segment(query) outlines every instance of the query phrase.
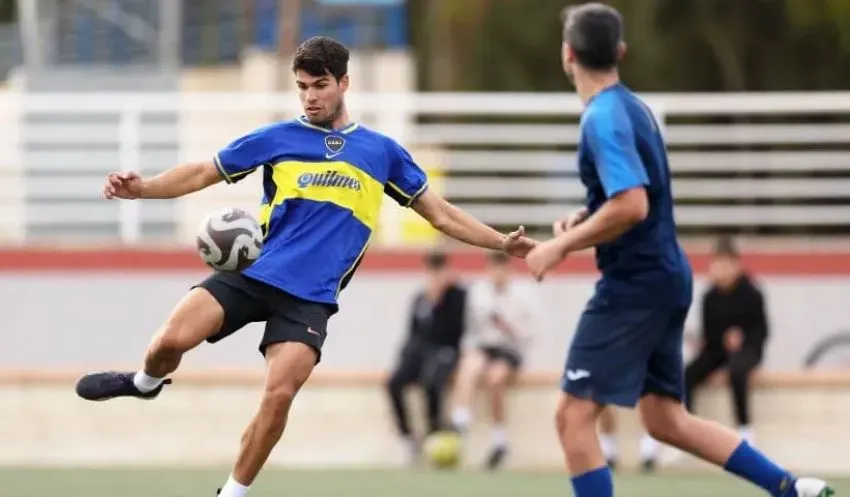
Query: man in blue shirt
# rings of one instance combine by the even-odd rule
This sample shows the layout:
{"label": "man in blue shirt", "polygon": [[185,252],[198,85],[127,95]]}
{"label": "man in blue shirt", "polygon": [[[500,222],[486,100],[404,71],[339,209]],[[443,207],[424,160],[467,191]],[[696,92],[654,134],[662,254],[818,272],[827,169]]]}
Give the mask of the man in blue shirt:
{"label": "man in blue shirt", "polygon": [[595,246],[597,263],[602,276],[580,320],[567,358],[557,416],[559,436],[573,482],[575,497],[612,497],[612,480],[597,438],[597,418],[605,405],[638,406],[650,436],[700,457],[754,483],[778,497],[823,497],[833,492],[823,481],[811,478],[798,479],[763,456],[731,430],[688,413],[683,404],[684,389],[682,355],[683,328],[692,297],[692,270],[677,240],[669,169],[664,140],[652,113],[643,102],[619,81],[617,65],[625,51],[620,14],[609,6],[591,3],[567,9],[564,19],[563,65],[586,107],[581,118],[578,163],[580,177],[587,190],[585,208],[568,219],[555,223],[555,238],[537,246],[525,259],[538,280],[570,253]]}
{"label": "man in blue shirt", "polygon": [[166,376],[176,370],[184,354],[204,341],[216,342],[254,321],[267,323],[259,348],[267,363],[265,387],[261,406],[245,433],[236,464],[220,493],[222,497],[244,497],[283,432],[292,400],[319,361],[329,319],[337,310],[337,299],[359,265],[373,235],[384,194],[406,207],[410,207],[443,233],[470,244],[523,257],[536,243],[523,236],[523,228],[504,236],[449,203],[428,188],[426,175],[403,147],[390,138],[350,121],[343,97],[349,85],[347,48],[332,39],[317,36],[302,43],[292,65],[305,115],[293,120],[271,124],[236,140],[218,152],[211,161],[179,165],[149,179],[133,173],[110,173],[103,190],[106,198],[137,199],[178,198],[220,182],[235,183],[258,169],[263,173],[263,198],[259,218],[266,239],[261,254],[253,264],[242,272],[215,273],[192,289],[178,305],[151,343],[141,371],[92,373],[83,377],[76,387],[80,397],[97,401],[120,397],[155,398],[170,381]]}

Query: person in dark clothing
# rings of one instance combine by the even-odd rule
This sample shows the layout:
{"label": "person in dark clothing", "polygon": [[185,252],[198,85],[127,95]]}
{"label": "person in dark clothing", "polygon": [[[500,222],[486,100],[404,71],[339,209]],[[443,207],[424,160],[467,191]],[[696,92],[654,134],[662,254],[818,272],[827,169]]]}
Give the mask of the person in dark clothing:
{"label": "person in dark clothing", "polygon": [[428,280],[424,289],[415,296],[410,315],[408,336],[402,348],[398,362],[387,383],[388,390],[398,431],[407,447],[413,464],[418,458],[421,445],[420,440],[413,434],[409,423],[404,391],[406,387],[416,383],[425,390],[428,419],[428,434],[444,429],[443,410],[444,391],[457,363],[460,344],[465,328],[466,290],[457,283],[447,263],[447,255],[441,252],[434,252],[427,256],[425,262],[428,274]]}
{"label": "person in dark clothing", "polygon": [[702,305],[702,345],[699,355],[687,366],[685,378],[688,410],[692,410],[694,390],[708,379],[714,372],[723,367],[727,368],[733,396],[736,419],[739,431],[743,438],[752,442],[753,435],[750,426],[749,397],[749,374],[760,364],[768,335],[768,326],[763,295],[753,280],[742,268],[737,251],[731,240],[723,238],[718,242],[709,271],[712,285],[704,295]]}

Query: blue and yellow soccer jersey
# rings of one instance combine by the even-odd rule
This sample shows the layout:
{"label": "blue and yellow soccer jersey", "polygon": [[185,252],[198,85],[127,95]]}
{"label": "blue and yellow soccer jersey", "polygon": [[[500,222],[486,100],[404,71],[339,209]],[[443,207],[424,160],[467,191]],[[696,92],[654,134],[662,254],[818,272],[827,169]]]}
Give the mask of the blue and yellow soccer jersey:
{"label": "blue and yellow soccer jersey", "polygon": [[347,285],[366,250],[378,220],[384,193],[403,206],[409,206],[427,187],[426,175],[405,149],[392,139],[354,123],[342,129],[331,131],[311,124],[300,118],[266,126],[236,140],[218,152],[213,160],[227,183],[237,182],[258,168],[262,169],[264,194],[259,217],[265,236],[264,247],[258,259],[242,273],[248,277],[264,282],[303,299],[335,305],[340,291]]}

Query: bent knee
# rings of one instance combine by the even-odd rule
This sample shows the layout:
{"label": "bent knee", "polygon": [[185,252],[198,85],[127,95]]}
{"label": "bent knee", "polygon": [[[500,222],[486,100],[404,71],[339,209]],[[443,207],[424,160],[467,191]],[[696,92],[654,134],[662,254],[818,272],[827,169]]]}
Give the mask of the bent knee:
{"label": "bent knee", "polygon": [[569,431],[578,430],[588,427],[595,429],[599,408],[593,400],[566,396],[560,401],[556,410],[555,423],[559,433],[564,434]]}
{"label": "bent knee", "polygon": [[674,443],[681,438],[680,433],[685,422],[690,415],[682,404],[671,399],[664,399],[659,398],[655,399],[647,400],[642,401],[640,410],[643,424],[650,436],[655,439],[665,443]]}
{"label": "bent knee", "polygon": [[485,383],[485,387],[489,392],[498,394],[503,392],[507,387],[507,378],[499,376],[491,376],[486,379]]}
{"label": "bent knee", "polygon": [[555,412],[555,416],[554,420],[556,429],[559,434],[563,434],[567,428],[567,416],[566,407],[562,401],[558,406]]}
{"label": "bent knee", "polygon": [[171,354],[182,354],[192,349],[211,336],[219,332],[223,324],[224,312],[217,300],[206,290],[196,288],[181,300],[169,316],[156,335],[151,348],[160,353]]}
{"label": "bent knee", "polygon": [[293,384],[287,383],[273,386],[266,388],[263,398],[263,403],[265,407],[276,411],[287,410],[291,404],[297,392],[297,387]]}
{"label": "bent knee", "polygon": [[158,354],[170,355],[182,355],[197,345],[197,340],[190,339],[191,333],[187,331],[188,324],[172,321],[168,321],[161,329],[154,341],[151,347],[152,351]]}

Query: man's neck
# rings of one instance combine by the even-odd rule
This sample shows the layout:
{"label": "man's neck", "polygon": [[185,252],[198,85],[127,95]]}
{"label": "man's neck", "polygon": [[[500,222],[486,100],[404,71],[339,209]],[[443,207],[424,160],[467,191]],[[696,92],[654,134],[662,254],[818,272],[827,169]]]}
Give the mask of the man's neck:
{"label": "man's neck", "polygon": [[429,285],[426,291],[426,295],[432,303],[437,303],[442,297],[450,285],[450,282],[436,282]]}
{"label": "man's neck", "polygon": [[617,71],[595,72],[591,71],[581,70],[581,73],[576,74],[575,83],[577,92],[582,101],[585,105],[596,95],[606,89],[619,83],[619,75]]}
{"label": "man's neck", "polygon": [[329,123],[331,128],[329,129],[332,131],[342,129],[346,127],[351,124],[351,121],[348,114],[347,110],[344,106],[340,111],[338,115]]}

